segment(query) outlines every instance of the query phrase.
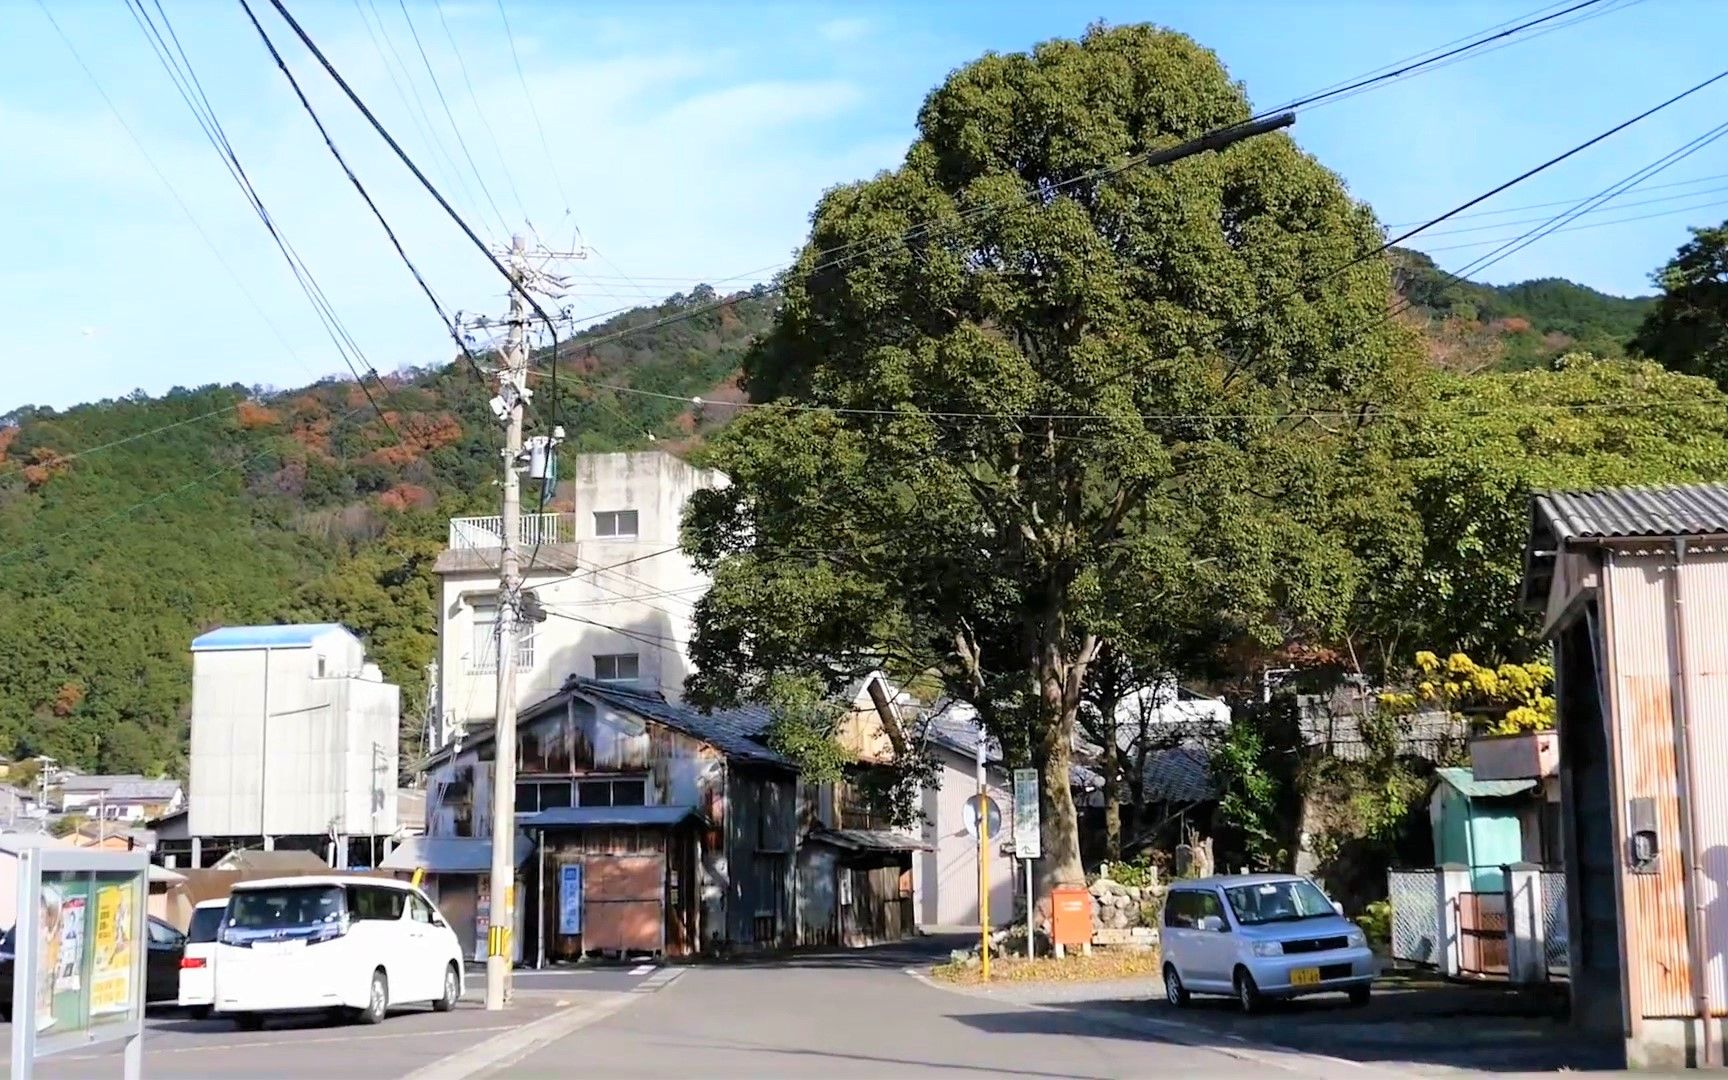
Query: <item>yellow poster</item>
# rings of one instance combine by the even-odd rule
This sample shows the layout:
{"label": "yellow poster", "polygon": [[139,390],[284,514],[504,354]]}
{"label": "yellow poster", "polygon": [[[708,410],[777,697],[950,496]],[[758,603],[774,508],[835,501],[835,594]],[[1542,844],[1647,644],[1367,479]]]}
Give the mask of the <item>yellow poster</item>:
{"label": "yellow poster", "polygon": [[134,890],[130,885],[102,885],[97,892],[90,1011],[92,1015],[129,1011],[132,1003],[133,950],[137,943],[131,939],[133,918]]}

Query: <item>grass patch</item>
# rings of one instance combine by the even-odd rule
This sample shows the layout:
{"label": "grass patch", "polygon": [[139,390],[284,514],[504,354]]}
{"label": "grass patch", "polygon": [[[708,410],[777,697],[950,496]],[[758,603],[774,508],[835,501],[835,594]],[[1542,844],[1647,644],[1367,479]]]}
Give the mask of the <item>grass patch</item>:
{"label": "grass patch", "polygon": [[[991,964],[991,982],[1031,983],[1036,982],[1088,982],[1160,977],[1160,953],[1156,950],[1117,950],[1095,949],[1091,956],[1071,954],[1065,958],[1039,957],[1029,961],[1023,957],[993,958]],[[977,985],[982,983],[981,966],[949,962],[933,967],[930,973],[935,980],[956,984]]]}

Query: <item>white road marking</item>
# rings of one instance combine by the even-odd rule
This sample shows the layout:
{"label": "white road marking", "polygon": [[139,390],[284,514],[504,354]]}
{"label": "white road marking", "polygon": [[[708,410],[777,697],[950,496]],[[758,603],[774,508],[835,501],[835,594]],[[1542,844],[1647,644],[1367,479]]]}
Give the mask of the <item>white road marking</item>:
{"label": "white road marking", "polygon": [[[308,1045],[328,1043],[354,1043],[388,1039],[445,1037],[464,1034],[497,1032],[511,1030],[519,1025],[504,1024],[480,1027],[388,1032],[365,1035],[358,1034],[310,1038],[306,1037],[243,1041],[211,1041],[181,1046],[162,1046],[158,1038],[151,1039],[147,1030],[147,1050],[150,1055],[177,1053]],[[56,1060],[97,1060],[113,1054],[79,1054],[56,1058]],[[224,1034],[218,1031],[209,1034]]]}
{"label": "white road marking", "polygon": [[643,964],[630,969],[629,974],[635,976],[640,976],[649,974],[656,970],[655,964]]}
{"label": "white road marking", "polygon": [[633,989],[637,993],[648,993],[657,991],[669,985],[683,975],[686,969],[682,968],[664,968],[648,978]]}

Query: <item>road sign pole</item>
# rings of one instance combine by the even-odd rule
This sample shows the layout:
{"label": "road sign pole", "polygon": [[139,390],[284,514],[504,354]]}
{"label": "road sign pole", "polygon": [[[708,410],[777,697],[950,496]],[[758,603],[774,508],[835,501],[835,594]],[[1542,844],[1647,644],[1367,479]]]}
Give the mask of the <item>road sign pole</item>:
{"label": "road sign pole", "polygon": [[976,755],[979,806],[978,817],[979,855],[979,901],[981,948],[981,980],[988,983],[990,977],[989,902],[989,804],[986,779],[986,738],[980,729]]}
{"label": "road sign pole", "polygon": [[1033,861],[1030,857],[1024,860],[1026,871],[1026,895],[1027,899],[1026,920],[1026,930],[1027,934],[1026,951],[1027,959],[1031,961],[1034,957],[1034,911],[1035,907],[1033,887]]}

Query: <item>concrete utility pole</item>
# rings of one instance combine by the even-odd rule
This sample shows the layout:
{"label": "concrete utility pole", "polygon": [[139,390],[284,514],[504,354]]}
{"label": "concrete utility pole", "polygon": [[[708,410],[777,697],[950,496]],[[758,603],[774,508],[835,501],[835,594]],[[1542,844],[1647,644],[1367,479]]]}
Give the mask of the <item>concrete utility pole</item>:
{"label": "concrete utility pole", "polygon": [[530,276],[524,239],[516,234],[511,241],[508,265],[515,287],[511,291],[506,343],[502,351],[498,393],[505,433],[500,575],[500,588],[496,611],[497,638],[495,740],[488,941],[485,1006],[488,1011],[502,1010],[510,999],[513,948],[510,940],[514,910],[514,795],[516,768],[516,616],[522,583],[517,549],[520,538],[520,482],[518,470],[523,449],[523,427],[528,359],[526,340],[527,307],[524,292]]}

